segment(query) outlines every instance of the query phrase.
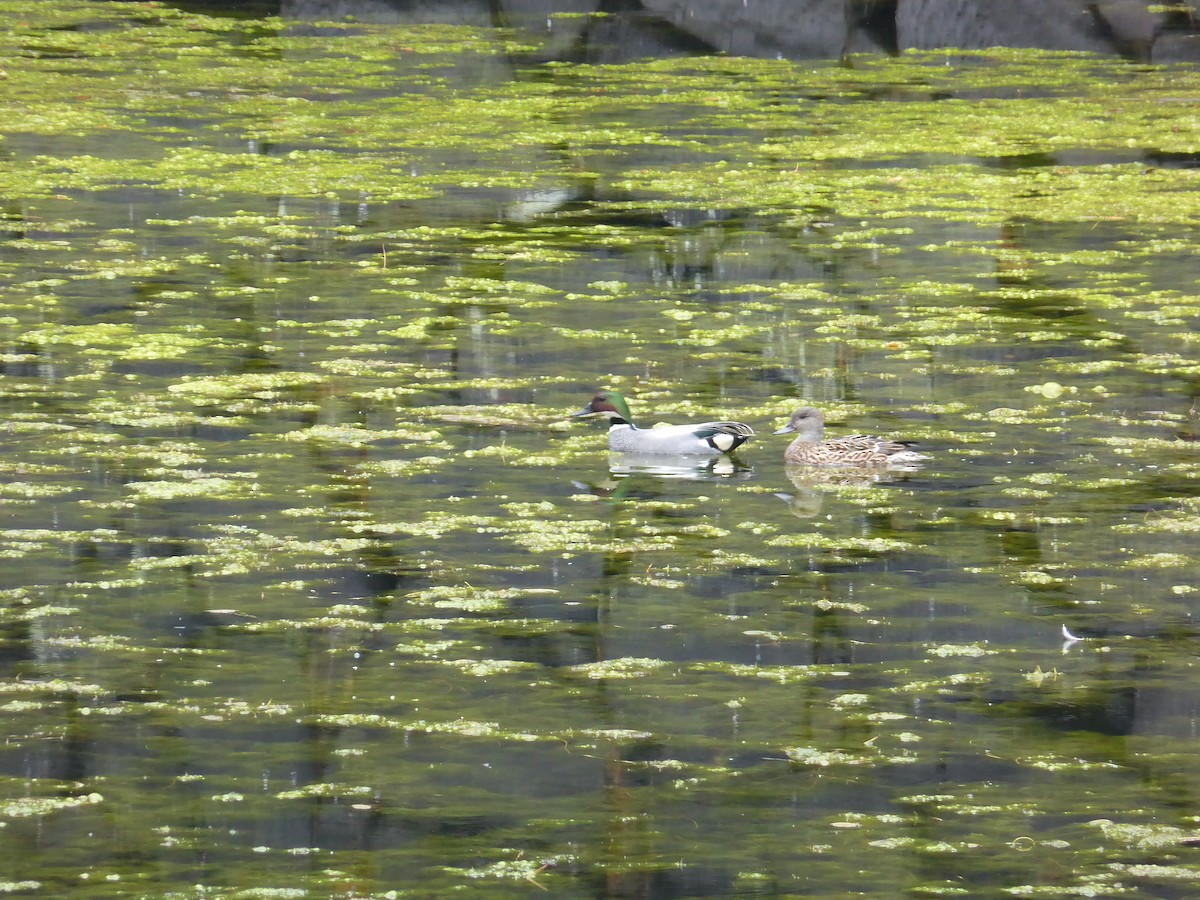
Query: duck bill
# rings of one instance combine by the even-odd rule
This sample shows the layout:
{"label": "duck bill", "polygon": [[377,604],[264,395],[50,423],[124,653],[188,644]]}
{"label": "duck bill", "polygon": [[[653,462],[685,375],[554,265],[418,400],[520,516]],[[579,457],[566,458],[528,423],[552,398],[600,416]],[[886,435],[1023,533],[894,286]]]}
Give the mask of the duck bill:
{"label": "duck bill", "polygon": [[582,409],[570,415],[571,418],[588,416],[597,414],[590,404]]}
{"label": "duck bill", "polygon": [[790,425],[786,425],[771,433],[775,435],[779,435],[793,432],[794,430]]}

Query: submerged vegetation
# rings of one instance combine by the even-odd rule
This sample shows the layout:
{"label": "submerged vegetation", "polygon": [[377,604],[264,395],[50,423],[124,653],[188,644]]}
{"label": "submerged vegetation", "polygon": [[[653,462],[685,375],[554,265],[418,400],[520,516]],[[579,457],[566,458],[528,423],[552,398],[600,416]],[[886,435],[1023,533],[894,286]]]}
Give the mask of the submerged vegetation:
{"label": "submerged vegetation", "polygon": [[[615,893],[662,896],[847,895],[1175,896],[1195,890],[1194,662],[1200,479],[1198,427],[1200,72],[1074,55],[1010,50],[850,58],[842,63],[683,57],[623,64],[539,63],[531,36],[496,29],[219,19],[145,2],[0,3],[0,379],[4,397],[0,612],[0,849],[10,862],[0,893],[424,896],[465,889],[489,897]],[[630,390],[646,423],[729,418],[756,428],[737,459],[684,465],[609,457],[600,427],[566,418],[601,384]],[[904,474],[785,470],[776,429],[800,400],[822,408],[832,433],[880,432],[918,439],[933,461]]]}

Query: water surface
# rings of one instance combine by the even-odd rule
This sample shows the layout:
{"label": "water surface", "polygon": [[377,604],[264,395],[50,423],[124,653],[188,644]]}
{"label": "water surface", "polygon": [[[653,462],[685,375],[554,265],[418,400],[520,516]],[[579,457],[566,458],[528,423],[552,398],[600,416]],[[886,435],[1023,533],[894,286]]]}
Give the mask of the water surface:
{"label": "water surface", "polygon": [[[212,19],[149,3],[5,5],[0,251],[3,404],[0,841],[4,890],[34,895],[477,896],[632,897],[1189,896],[1195,893],[1197,498],[1197,72],[1080,55],[1008,50],[851,58],[846,64],[692,56],[608,66],[541,62],[530,34],[470,28]],[[641,424],[733,417],[759,432],[734,461],[703,468],[609,457],[600,423],[567,419],[601,384],[625,391]],[[821,406],[835,434],[866,431],[917,439],[934,460],[922,471],[883,476],[787,470],[774,431],[797,404]]]}

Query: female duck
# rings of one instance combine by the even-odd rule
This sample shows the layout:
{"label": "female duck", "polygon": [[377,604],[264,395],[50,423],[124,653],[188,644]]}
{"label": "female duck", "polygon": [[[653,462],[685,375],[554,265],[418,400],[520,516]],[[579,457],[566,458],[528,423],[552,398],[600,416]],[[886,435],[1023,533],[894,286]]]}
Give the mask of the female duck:
{"label": "female duck", "polygon": [[873,436],[857,434],[823,441],[824,421],[822,413],[815,408],[806,406],[798,409],[792,414],[787,424],[773,433],[780,434],[794,432],[798,435],[785,451],[785,462],[797,465],[911,468],[930,457],[911,450],[911,442],[890,440]]}
{"label": "female duck", "polygon": [[710,422],[694,425],[682,425],[640,429],[634,425],[625,398],[616,391],[607,390],[598,392],[585,407],[572,416],[602,415],[609,419],[608,445],[611,451],[664,455],[714,455],[731,452],[748,440],[755,433],[748,425],[737,422]]}

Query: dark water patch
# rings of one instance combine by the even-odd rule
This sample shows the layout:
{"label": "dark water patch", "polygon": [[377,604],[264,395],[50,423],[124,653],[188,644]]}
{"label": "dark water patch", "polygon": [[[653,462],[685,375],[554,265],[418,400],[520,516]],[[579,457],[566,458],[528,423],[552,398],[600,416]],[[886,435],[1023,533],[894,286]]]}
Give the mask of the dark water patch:
{"label": "dark water patch", "polygon": [[1097,692],[1091,696],[1049,703],[1026,702],[1009,702],[1001,698],[992,698],[991,702],[1013,713],[1018,709],[1022,715],[1051,728],[1068,732],[1083,731],[1112,736],[1132,734],[1137,694],[1137,689],[1131,685]]}
{"label": "dark water patch", "polygon": [[1145,152],[1143,159],[1149,165],[1168,168],[1195,169],[1200,166],[1200,154],[1188,153],[1152,151]]}

